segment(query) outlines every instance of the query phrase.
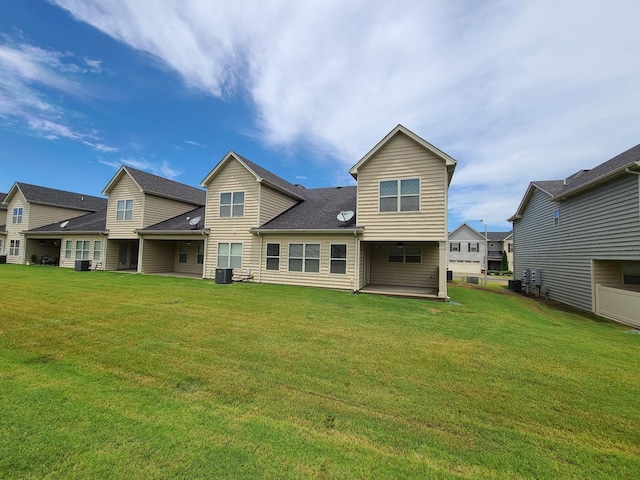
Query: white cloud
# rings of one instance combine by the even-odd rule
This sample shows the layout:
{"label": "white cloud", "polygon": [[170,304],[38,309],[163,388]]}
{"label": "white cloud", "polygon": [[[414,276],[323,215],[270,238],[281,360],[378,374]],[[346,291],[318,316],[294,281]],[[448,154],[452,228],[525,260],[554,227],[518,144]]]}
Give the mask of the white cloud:
{"label": "white cloud", "polygon": [[121,163],[137,169],[147,171],[154,174],[168,178],[173,179],[179,176],[182,172],[171,167],[166,160],[159,162],[154,162],[142,157],[129,157],[120,159],[120,164],[114,162],[99,160],[99,162],[107,165],[119,167]]}
{"label": "white cloud", "polygon": [[191,140],[183,139],[184,143],[194,146],[205,147],[205,145],[199,143]]}
{"label": "white cloud", "polygon": [[451,190],[451,212],[461,220],[484,217],[501,223],[514,212],[530,180],[567,176],[575,170],[594,166],[636,143],[640,118],[640,63],[636,58],[640,50],[639,3],[633,0],[555,2],[551,0],[462,2],[416,0],[403,2],[326,0],[322,2],[277,1],[265,2],[156,1],[151,9],[145,0],[54,0],[77,17],[138,50],[151,53],[182,76],[186,85],[219,97],[228,97],[241,88],[249,92],[256,109],[256,124],[266,144],[293,150],[302,143],[323,157],[332,157],[341,171],[351,166],[399,122],[460,161]]}

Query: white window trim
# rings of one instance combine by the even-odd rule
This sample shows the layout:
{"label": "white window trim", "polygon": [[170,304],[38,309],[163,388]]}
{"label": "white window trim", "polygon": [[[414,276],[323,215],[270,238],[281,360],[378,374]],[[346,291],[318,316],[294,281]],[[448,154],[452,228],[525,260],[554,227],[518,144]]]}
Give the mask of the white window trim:
{"label": "white window trim", "polygon": [[[280,271],[282,251],[282,247],[281,243],[277,242],[266,242],[265,257],[265,270],[272,271]],[[269,259],[278,259],[278,269],[272,269],[268,268],[268,263]],[[273,255],[269,255],[269,245],[278,245],[278,256]]]}
{"label": "white window trim", "polygon": [[[450,242],[450,252],[460,252],[461,250],[461,242]],[[458,249],[454,249],[454,244],[457,248]]]}
{"label": "white window trim", "polygon": [[89,260],[90,252],[90,241],[86,240],[76,240],[75,260]]}
{"label": "white window trim", "polygon": [[[408,177],[404,178],[395,178],[383,179],[378,182],[378,213],[385,214],[405,214],[418,213],[421,211],[422,185],[420,178],[414,177]],[[402,195],[401,190],[401,182],[404,180],[414,180],[418,181],[418,194]],[[401,210],[402,197],[414,197],[418,196],[418,210]],[[396,195],[381,195],[381,184],[384,182],[392,182],[395,181],[397,185]],[[396,196],[396,209],[391,211],[381,211],[381,198],[391,198]]]}
{"label": "white window trim", "polygon": [[554,226],[558,226],[560,223],[560,210],[559,208],[555,208],[553,213],[554,217]]}
{"label": "white window trim", "polygon": [[[422,264],[423,254],[422,247],[414,245],[401,245],[403,246],[397,245],[399,246],[392,246],[387,248],[387,263],[400,264],[400,263],[405,264]],[[392,248],[402,248],[402,262],[391,262],[389,259],[390,255],[389,250]],[[407,255],[407,248],[415,248],[420,250],[420,262],[407,262],[406,259],[408,257],[417,257],[417,255]],[[393,256],[400,256],[397,254]]]}
{"label": "white window trim", "polygon": [[[220,192],[219,199],[219,218],[240,218],[244,217],[245,210],[246,204],[246,192],[241,190],[235,191],[228,191]],[[234,197],[236,193],[243,193],[243,199],[242,203],[234,203]],[[234,215],[234,207],[242,204],[242,215]],[[231,198],[230,203],[222,204],[222,196],[225,194],[229,194]],[[221,211],[223,206],[229,206],[229,215],[223,216]]]}
{"label": "white window trim", "polygon": [[[102,241],[100,240],[95,240],[93,246],[93,260],[96,261],[100,261],[102,257]],[[100,248],[96,249],[96,245],[99,245]]]}
{"label": "white window trim", "polygon": [[22,224],[23,215],[24,211],[23,207],[15,207],[12,212],[12,223],[15,224]]}
{"label": "white window trim", "polygon": [[72,259],[73,257],[73,241],[71,240],[66,240],[65,243],[65,259]]}
{"label": "white window trim", "polygon": [[[330,243],[330,258],[329,273],[333,275],[346,275],[348,268],[348,244],[344,243]],[[345,246],[345,257],[333,257],[333,246]],[[339,262],[344,263],[344,272],[332,272],[332,269],[334,262]]]}
{"label": "white window trim", "polygon": [[[116,205],[116,221],[129,221],[133,220],[133,212],[135,205],[134,199],[125,199],[123,200],[117,200]],[[131,201],[131,208],[127,208],[127,203]],[[127,218],[128,215],[131,218]],[[122,216],[122,218],[118,217]]]}
{"label": "white window trim", "polygon": [[[189,247],[188,243],[182,242],[180,244],[179,242],[178,255],[178,263],[183,264],[187,264],[188,262],[188,255]],[[182,261],[182,257],[184,254],[184,261]],[[184,248],[184,253],[183,250],[183,246]]]}
{"label": "white window trim", "polygon": [[10,240],[9,252],[9,256],[19,256],[20,254],[20,240]]}
{"label": "white window trim", "polygon": [[[216,261],[216,268],[241,268],[243,263],[244,250],[242,242],[217,242]],[[241,253],[239,257],[240,259],[240,267],[231,267],[231,257],[238,257],[238,255],[232,255],[232,245],[240,245]],[[224,244],[229,246],[229,253],[225,256],[226,260],[226,266],[222,266],[219,264],[221,256],[220,253],[220,245]]]}
{"label": "white window trim", "polygon": [[[304,273],[311,274],[319,275],[321,271],[322,243],[310,242],[307,243],[303,242],[291,242],[288,244],[288,248],[287,255],[288,253],[287,270],[288,272],[298,274]],[[302,245],[303,247],[302,257],[290,257],[291,245]],[[311,271],[307,271],[306,266],[306,260],[318,260],[318,272]],[[318,257],[307,257],[307,245],[318,245]],[[293,258],[302,260],[302,270],[290,270],[290,260]]]}

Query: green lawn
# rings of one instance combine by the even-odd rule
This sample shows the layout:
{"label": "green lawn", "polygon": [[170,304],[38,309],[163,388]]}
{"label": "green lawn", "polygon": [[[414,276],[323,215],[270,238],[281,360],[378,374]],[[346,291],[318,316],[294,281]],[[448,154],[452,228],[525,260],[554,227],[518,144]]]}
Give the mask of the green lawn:
{"label": "green lawn", "polygon": [[516,294],[458,286],[450,287],[453,304],[303,288],[250,284],[216,285],[209,281],[98,272],[77,272],[62,268],[0,265],[0,478],[64,479],[239,478],[497,478],[598,478],[635,479],[640,477],[640,335],[626,333],[630,329],[582,314],[558,310]]}

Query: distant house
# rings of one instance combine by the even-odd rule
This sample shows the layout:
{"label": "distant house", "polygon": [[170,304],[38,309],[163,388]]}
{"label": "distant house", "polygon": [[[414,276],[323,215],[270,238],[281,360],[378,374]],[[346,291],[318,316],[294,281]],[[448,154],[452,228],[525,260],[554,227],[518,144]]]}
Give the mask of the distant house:
{"label": "distant house", "polygon": [[507,253],[508,270],[513,270],[513,252],[514,250],[513,235],[511,231],[507,232],[487,232],[488,267],[488,270],[501,270],[503,252]]}
{"label": "distant house", "polygon": [[448,269],[453,272],[454,276],[469,275],[480,275],[485,268],[485,259],[487,244],[485,236],[466,223],[464,223],[449,233],[448,240],[448,250],[447,254],[448,264]]}
{"label": "distant house", "polygon": [[512,232],[487,232],[487,237],[468,224],[464,223],[449,233],[448,250],[447,254],[448,264],[448,269],[453,272],[454,276],[471,275],[480,275],[486,267],[488,271],[501,270],[503,251],[507,253],[507,257],[510,270],[513,264],[513,245]]}
{"label": "distant house", "polygon": [[[513,224],[513,238],[517,248],[514,255],[515,277],[528,283],[530,289],[544,291],[551,298],[623,323],[640,326],[640,144],[590,170],[582,170],[563,180],[535,181],[530,184],[515,215],[509,219]],[[535,273],[535,279],[524,277],[527,270]]]}
{"label": "distant house", "polygon": [[62,223],[101,211],[105,209],[107,200],[103,198],[77,193],[53,189],[45,187],[16,182],[7,193],[4,203],[7,208],[7,223],[5,229],[6,241],[7,263],[22,264],[34,260],[38,263],[50,263],[59,264],[61,247],[59,235],[50,235],[37,229],[52,222]]}

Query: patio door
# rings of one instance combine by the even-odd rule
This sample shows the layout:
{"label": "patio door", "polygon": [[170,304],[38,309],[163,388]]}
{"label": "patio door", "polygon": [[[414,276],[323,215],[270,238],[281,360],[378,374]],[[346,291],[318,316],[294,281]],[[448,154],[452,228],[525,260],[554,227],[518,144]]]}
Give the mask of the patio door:
{"label": "patio door", "polygon": [[124,270],[137,269],[138,257],[138,242],[137,241],[133,242],[119,242],[118,261],[118,270]]}

